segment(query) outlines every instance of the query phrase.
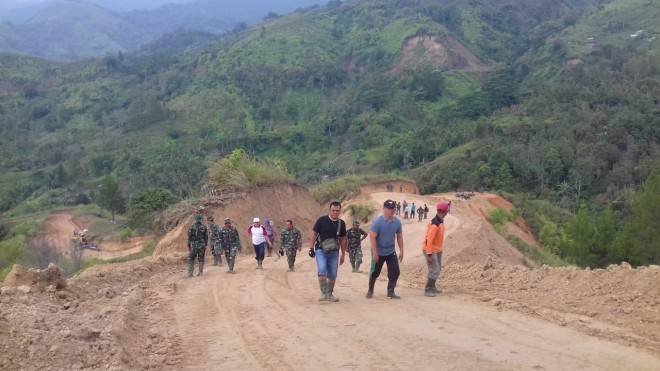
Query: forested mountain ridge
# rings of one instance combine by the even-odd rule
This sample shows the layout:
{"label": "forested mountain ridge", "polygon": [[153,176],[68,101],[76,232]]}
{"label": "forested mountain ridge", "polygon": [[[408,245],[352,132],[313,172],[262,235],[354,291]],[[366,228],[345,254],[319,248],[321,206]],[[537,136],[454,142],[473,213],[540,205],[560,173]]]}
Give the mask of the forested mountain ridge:
{"label": "forested mountain ridge", "polygon": [[[346,173],[405,172],[415,177],[424,192],[476,189],[526,193],[560,207],[553,219],[555,223],[569,222],[583,200],[597,213],[615,205],[619,226],[632,216],[632,196],[660,163],[658,148],[660,80],[659,45],[653,38],[659,5],[648,1],[484,1],[391,1],[329,2],[327,6],[275,19],[250,29],[238,29],[207,45],[172,56],[167,50],[171,36],[137,56],[121,55],[66,64],[7,54],[0,55],[0,209],[8,216],[92,199],[100,177],[114,175],[128,196],[150,187],[162,187],[183,198],[199,191],[208,162],[239,148],[259,156],[282,159],[304,185]],[[630,37],[643,26],[643,38]]]}
{"label": "forested mountain ridge", "polygon": [[261,21],[266,16],[276,17],[281,13],[288,13],[299,7],[303,8],[317,4],[316,0],[261,1],[249,0],[244,1],[230,0],[215,1],[207,0],[198,0],[143,9],[112,11],[112,7],[125,8],[130,4],[110,4],[105,1],[51,0],[31,5],[25,11],[27,19],[21,19],[20,13],[15,15],[15,21],[11,20],[10,14],[1,15],[2,5],[0,3],[0,15],[5,18],[0,24],[0,51],[7,51],[57,60],[76,60],[89,57],[100,57],[134,52],[144,45],[156,41],[165,34],[176,32],[195,32],[208,34],[204,42],[211,38],[211,34],[218,34],[229,31],[236,27]]}

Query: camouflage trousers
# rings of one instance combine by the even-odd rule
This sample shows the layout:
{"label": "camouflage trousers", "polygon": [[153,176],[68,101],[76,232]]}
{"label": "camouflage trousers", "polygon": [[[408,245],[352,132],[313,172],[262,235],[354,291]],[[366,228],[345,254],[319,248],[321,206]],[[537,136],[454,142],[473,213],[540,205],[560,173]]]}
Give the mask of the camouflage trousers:
{"label": "camouflage trousers", "polygon": [[188,261],[188,269],[191,274],[194,266],[194,261],[196,257],[198,259],[199,265],[203,267],[205,256],[205,246],[201,245],[193,244],[193,247],[189,250]]}
{"label": "camouflage trousers", "polygon": [[229,248],[224,248],[223,246],[222,250],[224,251],[226,259],[229,261],[234,261],[238,250],[240,246],[236,245],[233,246]]}
{"label": "camouflage trousers", "polygon": [[218,265],[222,266],[222,260],[221,256],[222,254],[222,250],[221,246],[219,242],[212,242],[211,245],[211,252],[214,258],[214,262],[213,265]]}
{"label": "camouflage trousers", "polygon": [[293,269],[296,258],[297,250],[296,248],[285,247],[284,249],[287,257],[287,261],[289,266],[289,269]]}
{"label": "camouflage trousers", "polygon": [[361,247],[356,247],[350,248],[349,246],[349,260],[352,266],[354,266],[357,264],[361,264],[363,255]]}

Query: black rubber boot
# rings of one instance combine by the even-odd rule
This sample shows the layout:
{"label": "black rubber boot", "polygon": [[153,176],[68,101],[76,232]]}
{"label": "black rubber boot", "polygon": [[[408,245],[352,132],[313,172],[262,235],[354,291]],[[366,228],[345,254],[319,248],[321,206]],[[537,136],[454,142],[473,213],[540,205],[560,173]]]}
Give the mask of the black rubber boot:
{"label": "black rubber boot", "polygon": [[370,277],[369,282],[369,286],[368,291],[365,296],[367,299],[371,299],[373,296],[376,279]]}
{"label": "black rubber boot", "polygon": [[435,294],[433,290],[435,284],[435,280],[429,278],[427,281],[424,292],[424,295],[428,297],[435,297]]}
{"label": "black rubber boot", "polygon": [[198,276],[202,276],[203,272],[204,264],[204,262],[200,262],[199,265],[199,271],[197,275]]}

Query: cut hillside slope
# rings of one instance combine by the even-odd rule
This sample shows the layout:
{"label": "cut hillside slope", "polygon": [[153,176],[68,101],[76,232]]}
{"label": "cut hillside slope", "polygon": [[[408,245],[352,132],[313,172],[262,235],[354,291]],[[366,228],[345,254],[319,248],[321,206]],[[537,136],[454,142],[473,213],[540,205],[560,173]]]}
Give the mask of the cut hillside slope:
{"label": "cut hillside slope", "polygon": [[[214,216],[216,223],[222,226],[223,219],[228,217],[232,219],[234,227],[238,229],[245,254],[253,250],[246,228],[252,223],[254,217],[259,217],[263,224],[267,220],[271,220],[278,232],[283,228],[286,220],[291,219],[296,227],[300,229],[304,238],[308,235],[315,221],[325,211],[313,199],[307,189],[300,186],[286,184],[267,187],[241,194],[225,205],[205,207],[201,212],[204,216],[204,224],[209,225],[205,218],[210,215]],[[187,255],[187,231],[192,223],[192,215],[190,215],[162,238],[158,244],[154,253],[156,255]]]}

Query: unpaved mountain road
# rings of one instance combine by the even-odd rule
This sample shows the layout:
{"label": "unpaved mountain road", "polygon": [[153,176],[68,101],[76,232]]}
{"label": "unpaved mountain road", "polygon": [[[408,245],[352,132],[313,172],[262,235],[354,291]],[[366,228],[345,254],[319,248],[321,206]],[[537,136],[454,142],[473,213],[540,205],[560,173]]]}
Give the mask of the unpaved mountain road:
{"label": "unpaved mountain road", "polygon": [[[286,259],[266,258],[263,270],[256,270],[254,258],[242,257],[237,263],[235,275],[226,274],[226,268],[207,267],[204,276],[191,279],[173,278],[177,289],[170,301],[173,311],[159,326],[176,328],[182,351],[180,362],[188,369],[269,369],[280,370],[337,369],[360,370],[443,369],[530,370],[660,370],[660,358],[641,349],[595,337],[515,311],[504,311],[468,296],[443,294],[433,298],[424,297],[421,291],[405,279],[415,277],[405,272],[416,271],[424,264],[419,249],[427,223],[404,219],[405,256],[401,266],[402,274],[397,291],[403,298],[399,300],[385,299],[386,269],[382,272],[373,300],[364,299],[368,278],[367,273],[352,273],[347,253],[345,263],[340,267],[335,295],[341,299],[338,303],[320,302],[315,261],[306,255],[307,239],[298,257],[295,272],[287,272]],[[447,219],[447,238],[462,231],[480,229],[475,218],[464,218],[465,213],[453,212]],[[384,192],[372,194],[364,201],[379,205],[393,194]],[[427,204],[433,209],[437,198],[408,195],[401,196]],[[453,252],[451,244],[446,245],[448,259],[457,259],[463,249],[459,243]],[[362,244],[366,254],[363,271],[368,270],[368,239]],[[593,320],[592,327],[612,327]]]}
{"label": "unpaved mountain road", "polygon": [[296,272],[286,272],[286,260],[266,259],[264,270],[255,270],[253,259],[240,260],[235,275],[226,274],[225,268],[210,267],[201,278],[181,279],[177,285],[177,293],[171,298],[172,316],[159,325],[175,328],[180,337],[181,363],[187,369],[272,369],[276,370],[341,369],[358,370],[445,369],[530,370],[660,370],[660,359],[639,349],[610,342],[513,311],[500,311],[491,306],[480,304],[467,297],[441,295],[435,298],[424,297],[419,289],[408,288],[407,282],[400,282],[398,291],[402,300],[385,299],[385,281],[377,282],[375,299],[365,300],[367,274],[350,272],[350,263],[345,263],[340,269],[336,294],[340,299],[338,303],[319,302],[315,262],[305,255],[300,257]]}
{"label": "unpaved mountain road", "polygon": [[[521,255],[484,220],[487,208],[510,204],[495,195],[479,194],[470,201],[456,201],[448,218],[443,269],[438,285],[445,291],[435,299],[422,296],[427,272],[420,248],[427,221],[403,219],[405,250],[397,291],[402,300],[386,300],[386,270],[381,274],[373,300],[364,299],[368,280],[367,273],[352,273],[348,260],[340,267],[335,294],[341,300],[336,303],[320,302],[315,261],[306,255],[310,227],[318,208],[305,189],[287,186],[248,194],[244,200],[223,207],[205,209],[205,213],[218,217],[238,215],[240,227],[266,205],[277,221],[292,217],[303,227],[303,250],[298,257],[295,272],[287,272],[286,259],[267,258],[261,271],[252,256],[239,254],[235,275],[226,274],[226,267],[211,267],[209,253],[204,276],[185,279],[185,232],[190,222],[186,220],[161,239],[154,256],[138,261],[94,266],[59,289],[45,277],[40,280],[18,268],[0,286],[0,370],[146,370],[338,370],[441,370],[660,370],[660,266],[633,268],[626,264],[591,270],[573,267],[529,269],[521,265]],[[450,194],[418,196],[410,186],[410,193],[381,192],[385,185],[365,190],[347,203],[369,203],[379,211],[385,197],[428,205],[431,209],[439,199],[452,199]],[[509,232],[533,242],[523,226],[508,225]],[[368,270],[369,242],[365,241],[363,271]],[[65,223],[63,239],[69,236],[71,225]]]}

